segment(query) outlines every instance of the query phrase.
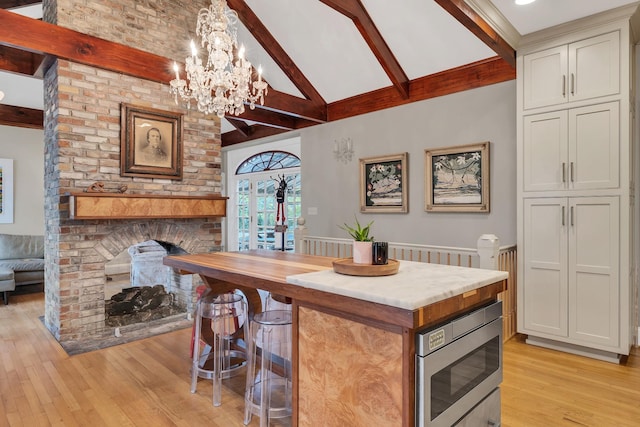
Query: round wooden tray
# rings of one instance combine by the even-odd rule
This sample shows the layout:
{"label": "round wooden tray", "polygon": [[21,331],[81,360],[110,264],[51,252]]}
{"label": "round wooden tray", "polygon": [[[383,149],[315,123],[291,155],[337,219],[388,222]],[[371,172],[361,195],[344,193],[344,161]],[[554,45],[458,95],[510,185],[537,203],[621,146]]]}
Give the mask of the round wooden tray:
{"label": "round wooden tray", "polygon": [[358,264],[353,262],[353,258],[344,258],[333,261],[333,268],[336,273],[355,276],[384,276],[396,274],[399,268],[399,261],[392,259],[388,259],[388,263],[384,265],[378,265]]}

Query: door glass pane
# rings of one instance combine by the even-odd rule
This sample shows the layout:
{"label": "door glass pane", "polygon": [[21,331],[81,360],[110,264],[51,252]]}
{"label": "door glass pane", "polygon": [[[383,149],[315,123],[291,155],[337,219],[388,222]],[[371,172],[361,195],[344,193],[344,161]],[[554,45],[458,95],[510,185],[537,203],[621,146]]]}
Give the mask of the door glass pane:
{"label": "door glass pane", "polygon": [[237,224],[238,246],[237,250],[248,250],[251,244],[250,239],[251,232],[250,223],[250,181],[247,179],[242,179],[237,182],[237,199],[236,211],[238,220]]}
{"label": "door glass pane", "polygon": [[[287,182],[286,204],[285,208],[286,216],[286,225],[288,226],[285,237],[285,250],[289,251],[293,251],[295,247],[294,235],[294,231],[297,225],[297,218],[301,216],[301,195],[300,174],[297,173],[285,175]],[[280,243],[280,248],[283,248]]]}
{"label": "door glass pane", "polygon": [[276,214],[275,210],[276,206],[275,194],[276,188],[276,184],[274,180],[268,178],[265,180],[257,180],[255,185],[256,191],[256,231],[257,249],[275,249],[275,234]]}

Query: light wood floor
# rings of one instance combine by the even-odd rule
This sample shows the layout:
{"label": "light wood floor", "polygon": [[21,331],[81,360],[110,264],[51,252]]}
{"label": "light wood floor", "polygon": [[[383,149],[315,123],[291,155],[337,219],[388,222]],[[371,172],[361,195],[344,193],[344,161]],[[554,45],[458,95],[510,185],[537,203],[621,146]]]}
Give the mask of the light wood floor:
{"label": "light wood floor", "polygon": [[[66,354],[39,320],[44,306],[42,293],[12,296],[9,306],[0,305],[0,426],[195,426],[228,427],[242,426],[243,399],[241,394],[244,385],[241,378],[225,381],[222,407],[211,407],[211,382],[200,380],[196,395],[189,392],[189,352],[190,330],[184,330],[71,357]],[[636,348],[626,365],[616,365],[530,346],[515,338],[504,346],[504,381],[502,385],[502,427],[571,426],[615,427],[640,426],[640,353]],[[260,420],[255,416],[250,426],[257,426]]]}

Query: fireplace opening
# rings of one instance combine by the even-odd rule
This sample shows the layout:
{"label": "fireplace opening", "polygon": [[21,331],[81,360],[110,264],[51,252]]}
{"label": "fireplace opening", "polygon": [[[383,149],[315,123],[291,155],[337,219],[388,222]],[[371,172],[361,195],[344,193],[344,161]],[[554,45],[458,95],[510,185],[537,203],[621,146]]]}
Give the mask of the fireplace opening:
{"label": "fireplace opening", "polygon": [[192,293],[193,281],[192,275],[182,275],[162,263],[164,256],[188,253],[179,247],[168,242],[153,240],[149,240],[132,245],[105,265],[105,326],[110,327],[115,327],[161,319],[170,316],[187,312]]}

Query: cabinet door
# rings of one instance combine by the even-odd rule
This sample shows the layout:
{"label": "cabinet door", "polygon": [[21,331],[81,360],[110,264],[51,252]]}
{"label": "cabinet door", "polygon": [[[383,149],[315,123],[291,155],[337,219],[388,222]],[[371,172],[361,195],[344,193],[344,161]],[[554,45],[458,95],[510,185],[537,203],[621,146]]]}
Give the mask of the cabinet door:
{"label": "cabinet door", "polygon": [[568,53],[569,61],[569,101],[574,101],[615,94],[619,93],[620,83],[620,35],[617,31],[570,44]]}
{"label": "cabinet door", "polygon": [[613,102],[569,110],[569,187],[573,189],[594,189],[617,188],[619,184],[619,129],[620,125],[619,116],[619,102]]}
{"label": "cabinet door", "polygon": [[569,302],[569,337],[586,342],[610,346],[618,346],[619,340],[619,269],[618,265],[619,255],[619,201],[617,197],[586,197],[570,199],[569,206]]}
{"label": "cabinet door", "polygon": [[567,147],[568,117],[566,111],[554,112],[524,117],[523,132],[523,179],[524,191],[538,191],[561,190],[566,188],[568,154]]}
{"label": "cabinet door", "polygon": [[567,53],[567,45],[549,49],[523,56],[523,85],[524,109],[534,108],[567,102],[567,70],[568,66]]}
{"label": "cabinet door", "polygon": [[524,314],[524,332],[539,332],[560,337],[567,337],[568,324],[567,247],[567,198],[538,198],[524,200],[524,253],[522,295]]}

